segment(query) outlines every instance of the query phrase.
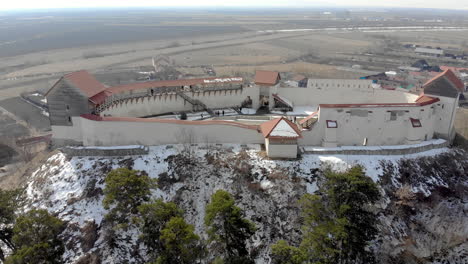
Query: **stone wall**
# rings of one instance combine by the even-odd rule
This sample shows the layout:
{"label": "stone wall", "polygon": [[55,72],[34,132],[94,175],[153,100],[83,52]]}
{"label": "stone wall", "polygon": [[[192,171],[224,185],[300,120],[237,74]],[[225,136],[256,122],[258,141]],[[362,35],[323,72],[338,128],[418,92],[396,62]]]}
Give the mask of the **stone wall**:
{"label": "stone wall", "polygon": [[384,147],[375,147],[367,148],[363,147],[361,148],[357,147],[353,150],[351,147],[335,148],[315,148],[301,147],[300,149],[302,153],[307,154],[328,155],[332,154],[337,155],[405,155],[423,152],[428,151],[434,149],[444,148],[450,146],[448,141],[437,140],[432,143],[423,145],[417,144],[413,147],[412,146],[398,147],[392,148],[392,146]]}
{"label": "stone wall", "polygon": [[147,155],[149,152],[149,148],[145,146],[131,146],[127,147],[104,148],[94,147],[64,147],[59,150],[64,153],[67,157],[84,156],[126,156],[143,155]]}

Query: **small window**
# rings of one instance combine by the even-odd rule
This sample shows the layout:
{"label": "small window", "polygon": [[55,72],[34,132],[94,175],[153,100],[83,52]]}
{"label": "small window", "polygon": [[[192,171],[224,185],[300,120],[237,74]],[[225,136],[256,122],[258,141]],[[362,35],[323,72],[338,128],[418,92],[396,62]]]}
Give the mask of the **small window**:
{"label": "small window", "polygon": [[72,120],[70,116],[69,115],[68,118],[68,122],[70,122],[71,124]]}
{"label": "small window", "polygon": [[70,109],[69,105],[66,105],[66,109],[69,110],[70,110]]}
{"label": "small window", "polygon": [[419,119],[415,119],[411,118],[410,119],[411,122],[413,127],[422,127],[422,125]]}
{"label": "small window", "polygon": [[393,111],[391,111],[390,114],[390,120],[393,121],[397,120],[397,112]]}
{"label": "small window", "polygon": [[328,120],[326,121],[327,125],[327,128],[337,128],[338,124],[337,126],[337,121],[335,120]]}

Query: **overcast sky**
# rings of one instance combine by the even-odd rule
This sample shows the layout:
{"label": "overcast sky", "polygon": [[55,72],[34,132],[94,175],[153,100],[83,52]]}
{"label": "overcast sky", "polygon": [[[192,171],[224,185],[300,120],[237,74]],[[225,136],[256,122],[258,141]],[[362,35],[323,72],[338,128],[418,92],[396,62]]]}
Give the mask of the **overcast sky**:
{"label": "overcast sky", "polygon": [[222,1],[218,0],[122,0],[74,0],[70,1],[58,0],[1,0],[0,10],[19,9],[54,8],[89,7],[125,7],[129,6],[140,7],[146,6],[153,7],[202,7],[206,6],[229,7],[251,7],[255,6],[276,7],[286,6],[290,7],[313,6],[369,6],[392,7],[409,7],[432,8],[455,9],[468,9],[468,0],[226,0]]}

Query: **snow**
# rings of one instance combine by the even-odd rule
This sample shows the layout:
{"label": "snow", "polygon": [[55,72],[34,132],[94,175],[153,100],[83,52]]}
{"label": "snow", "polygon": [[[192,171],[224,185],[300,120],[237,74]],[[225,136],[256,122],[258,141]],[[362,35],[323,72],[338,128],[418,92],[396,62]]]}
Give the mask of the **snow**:
{"label": "snow", "polygon": [[144,146],[140,145],[127,145],[123,146],[71,146],[67,148],[76,149],[96,149],[107,150],[111,150],[116,149],[114,150],[127,149],[144,148]]}
{"label": "snow", "polygon": [[284,120],[281,120],[274,128],[269,135],[269,136],[286,137],[297,137],[299,136],[295,130]]}
{"label": "snow", "polygon": [[[272,160],[263,158],[260,154],[261,146],[254,144],[250,145],[228,144],[209,146],[201,145],[193,147],[194,153],[203,164],[188,172],[191,177],[199,177],[173,183],[164,189],[157,189],[152,192],[153,199],[160,198],[169,201],[185,189],[190,188],[189,196],[178,196],[182,203],[188,203],[187,218],[195,227],[197,233],[204,234],[204,209],[212,193],[219,189],[228,189],[240,183],[230,170],[219,168],[214,172],[213,166],[206,163],[205,155],[217,152],[221,154],[216,158],[232,163],[232,157],[244,150],[248,153],[248,161],[252,166],[249,173],[252,183],[257,183],[261,191],[270,195],[268,199],[280,204],[287,204],[294,201],[289,195],[290,190],[302,186],[307,193],[314,193],[317,189],[316,179],[311,176],[311,170],[328,166],[335,170],[343,171],[355,165],[362,165],[367,175],[377,182],[383,173],[380,160],[389,161],[395,164],[401,159],[409,159],[426,156],[433,156],[450,150],[444,148],[408,155],[375,156],[367,155],[343,155],[337,154],[323,155],[303,154],[300,160]],[[107,211],[102,206],[103,194],[94,191],[105,187],[104,179],[108,170],[122,167],[121,161],[129,160],[133,161],[133,169],[145,171],[150,177],[157,179],[164,173],[178,177],[169,164],[168,157],[186,151],[183,145],[164,145],[162,146],[151,146],[147,155],[128,157],[74,157],[69,160],[63,153],[54,154],[33,172],[26,189],[27,204],[25,210],[36,207],[46,209],[71,225],[75,224],[81,228],[89,221],[93,221],[100,226]],[[122,263],[133,258],[131,250],[118,256],[108,250],[101,231],[95,247],[101,249],[103,263]],[[78,245],[66,250],[64,263],[74,263],[83,253]],[[140,235],[134,227],[123,233],[129,240],[120,242],[123,248],[130,242],[134,244]],[[288,135],[293,132],[286,122],[282,121],[287,127],[278,123],[279,133],[284,133],[283,127]],[[67,229],[70,234],[79,239],[82,235],[79,231]],[[142,147],[140,145],[128,146],[103,147],[107,149]],[[283,172],[285,179],[276,179],[271,176],[278,172]],[[428,191],[424,185],[414,187],[425,195]],[[294,183],[291,179],[293,174],[303,181]],[[257,211],[246,210],[247,217],[252,217]],[[250,200],[244,200],[241,206],[245,208]],[[444,143],[440,140],[433,140],[432,143]],[[138,263],[137,259],[125,263]],[[258,236],[253,243],[260,243]],[[260,228],[269,228],[258,223]],[[428,182],[436,179],[428,178]],[[255,201],[261,204],[265,201]],[[248,199],[249,195],[243,195]]]}
{"label": "snow", "polygon": [[252,115],[256,114],[256,109],[250,108],[242,108],[241,112],[243,113],[241,114],[248,115]]}
{"label": "snow", "polygon": [[[318,107],[316,106],[294,106],[293,111],[290,111],[286,112],[286,115],[299,116],[303,116],[301,115],[307,116],[317,111]],[[272,111],[272,113],[279,114],[284,114],[284,112],[278,111]]]}
{"label": "snow", "polygon": [[293,103],[288,99],[278,94],[273,94],[286,104],[291,107],[293,107]]}
{"label": "snow", "polygon": [[331,147],[327,147],[307,146],[303,147],[304,151],[318,152],[323,151],[335,151],[337,152],[347,150],[362,150],[366,151],[389,150],[398,150],[415,148],[432,145],[439,145],[443,144],[447,141],[443,139],[433,139],[416,144],[406,145],[401,145],[379,146],[351,146]]}

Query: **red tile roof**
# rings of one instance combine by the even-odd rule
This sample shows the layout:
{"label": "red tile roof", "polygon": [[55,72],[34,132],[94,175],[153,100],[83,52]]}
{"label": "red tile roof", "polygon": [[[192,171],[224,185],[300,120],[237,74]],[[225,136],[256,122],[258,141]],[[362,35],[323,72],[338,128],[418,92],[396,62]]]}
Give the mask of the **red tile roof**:
{"label": "red tile roof", "polygon": [[106,99],[108,97],[113,94],[111,93],[113,92],[107,91],[109,90],[105,90],[95,95],[88,99],[93,103],[96,104],[102,104]]}
{"label": "red tile roof", "polygon": [[[262,123],[260,127],[261,132],[265,138],[297,138],[301,137],[301,132],[297,126],[289,120],[283,117],[279,118],[278,118]],[[270,136],[271,133],[275,128],[282,120],[286,121],[287,124],[296,132],[298,136],[296,137],[286,137],[274,136]]]}
{"label": "red tile roof", "polygon": [[458,90],[462,92],[463,91],[465,87],[463,82],[454,74],[452,70],[448,69],[434,77],[426,82],[423,86],[424,87],[430,85],[435,82],[441,78],[445,78],[453,84]]}
{"label": "red tile roof", "polygon": [[440,66],[440,69],[444,71],[446,70],[457,71],[467,71],[468,69],[468,68],[453,67],[449,66]]}
{"label": "red tile roof", "polygon": [[221,78],[211,77],[209,78],[191,79],[173,80],[155,81],[136,83],[121,85],[108,88],[108,91],[111,91],[113,93],[118,93],[131,90],[145,89],[167,87],[177,87],[195,85],[209,85],[214,83],[243,84],[243,78],[239,77],[225,78]]}
{"label": "red tile roof", "polygon": [[260,85],[268,86],[272,86],[276,85],[281,78],[279,72],[269,71],[257,70],[255,76],[255,84]]}
{"label": "red tile roof", "polygon": [[302,125],[311,119],[317,116],[319,112],[317,111],[315,112],[314,112],[310,115],[300,121],[299,124]]}
{"label": "red tile roof", "polygon": [[422,94],[415,100],[415,102],[420,104],[425,103],[434,102],[434,100],[439,101],[438,98],[433,97]]}
{"label": "red tile roof", "polygon": [[63,78],[74,86],[79,89],[89,98],[90,98],[99,93],[105,90],[106,88],[103,84],[96,80],[93,75],[92,75],[88,72],[84,70],[76,72],[75,72],[64,75]]}

